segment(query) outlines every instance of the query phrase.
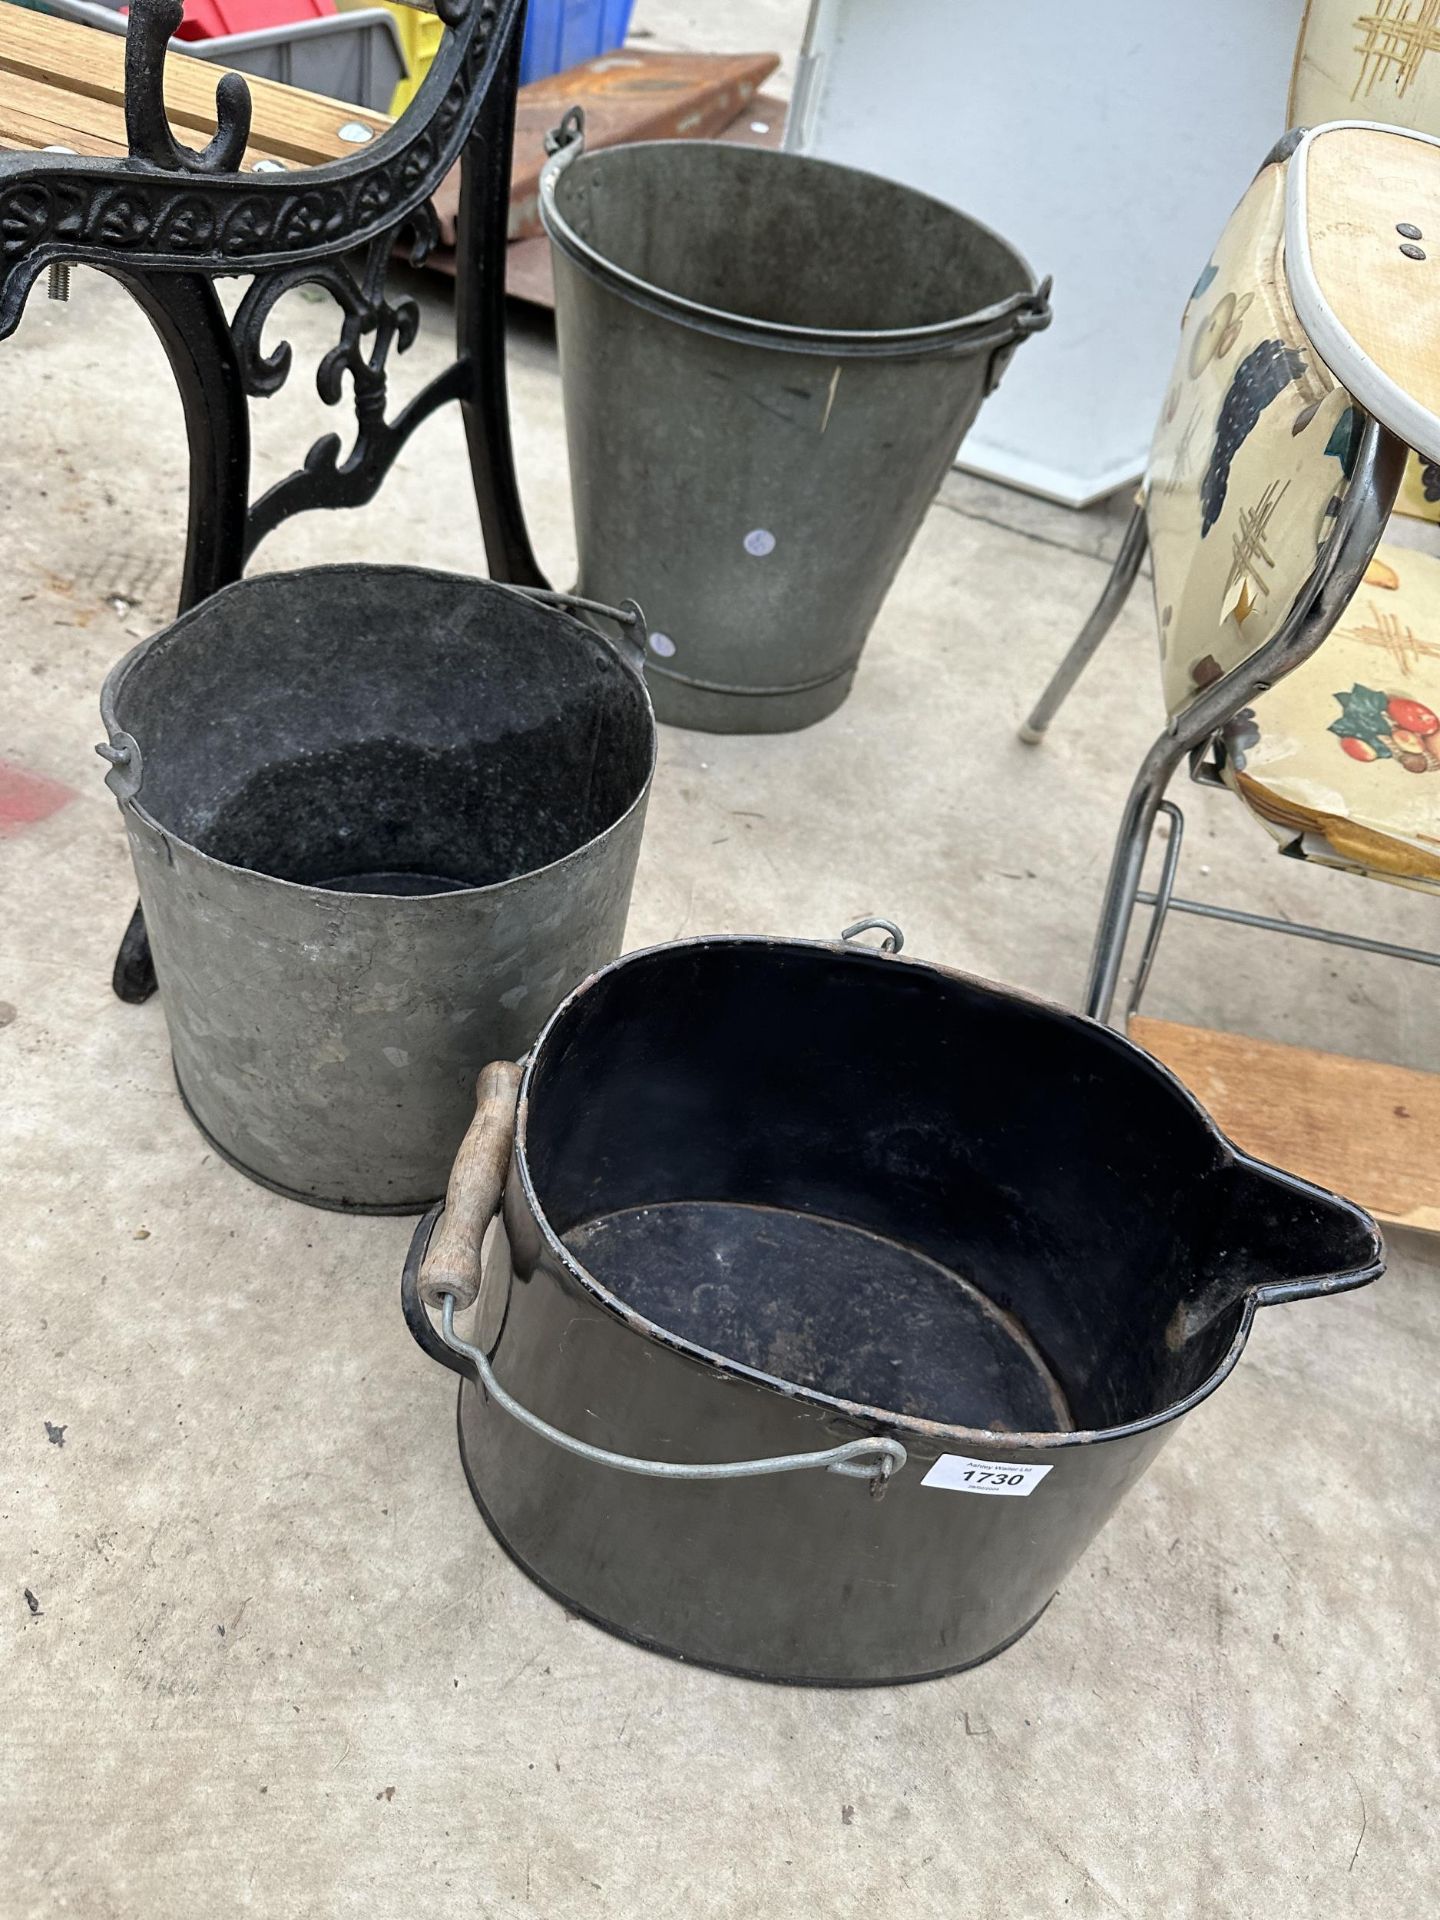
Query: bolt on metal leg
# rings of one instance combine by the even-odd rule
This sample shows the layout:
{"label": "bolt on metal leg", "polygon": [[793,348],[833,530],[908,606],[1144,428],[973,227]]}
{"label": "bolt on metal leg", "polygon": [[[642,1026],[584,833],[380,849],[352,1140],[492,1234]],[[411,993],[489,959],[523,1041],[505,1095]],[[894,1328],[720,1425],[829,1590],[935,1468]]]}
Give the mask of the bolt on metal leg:
{"label": "bolt on metal leg", "polygon": [[70,292],[70,266],[68,262],[54,262],[48,270],[47,290],[49,299],[56,301],[68,301]]}

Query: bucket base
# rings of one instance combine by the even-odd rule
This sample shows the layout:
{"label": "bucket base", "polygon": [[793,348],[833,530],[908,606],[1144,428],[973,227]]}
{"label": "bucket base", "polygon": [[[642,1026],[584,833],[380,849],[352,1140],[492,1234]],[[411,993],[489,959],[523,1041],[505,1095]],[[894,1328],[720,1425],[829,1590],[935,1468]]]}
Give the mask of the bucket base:
{"label": "bucket base", "polygon": [[361,1215],[410,1217],[422,1214],[437,1204],[440,1194],[414,1201],[371,1203],[331,1198],[291,1188],[264,1175],[249,1166],[223,1145],[200,1120],[187,1094],[172,1057],[172,1070],[181,1102],[188,1116],[209,1147],[227,1164],[256,1184],[294,1202],[328,1211]]}
{"label": "bucket base", "polygon": [[761,1374],[841,1400],[919,1419],[1000,1433],[1073,1430],[1075,1422],[1063,1389],[1022,1326],[961,1274],[888,1236],[824,1216],[771,1206],[704,1200],[635,1207],[599,1216],[566,1232],[565,1245],[592,1275],[629,1308],[666,1332]]}
{"label": "bucket base", "polygon": [[631,1645],[676,1661],[733,1677],[777,1685],[842,1690],[911,1685],[941,1679],[984,1665],[1013,1646],[1037,1624],[1052,1601],[1048,1599],[1020,1628],[977,1658],[916,1673],[839,1678],[772,1672],[698,1658],[681,1648],[639,1634],[589,1608],[585,1603],[560,1590],[536,1571],[506,1538],[484,1500],[466,1452],[462,1401],[470,1383],[462,1383],[457,1404],[457,1434],[461,1461],[472,1498],[489,1531],[514,1565],[548,1596],[570,1612]]}
{"label": "bucket base", "polygon": [[663,669],[647,658],[645,676],[658,721],[679,728],[715,733],[766,734],[801,730],[829,716],[845,702],[854,680],[857,665],[853,662],[834,677],[810,686],[772,691],[741,688],[717,688],[701,684]]}

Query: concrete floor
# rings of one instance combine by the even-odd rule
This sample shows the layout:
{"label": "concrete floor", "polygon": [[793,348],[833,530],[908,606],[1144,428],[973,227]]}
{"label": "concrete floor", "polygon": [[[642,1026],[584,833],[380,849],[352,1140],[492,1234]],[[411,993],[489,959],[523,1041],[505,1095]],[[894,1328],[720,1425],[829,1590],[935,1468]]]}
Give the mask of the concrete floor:
{"label": "concrete floor", "polygon": [[[409,1224],[312,1213],[254,1187],[208,1152],[175,1098],[160,1005],[121,1006],[107,976],[134,891],[122,830],[92,751],[104,670],[174,606],[183,520],[183,439],[157,348],[117,288],[83,273],[67,308],[36,300],[0,359],[0,603],[5,610],[3,754],[47,783],[54,810],[0,842],[5,884],[0,1060],[10,1176],[0,1204],[12,1270],[1,1308],[0,1917],[427,1916],[954,1916],[1352,1916],[1436,1909],[1436,1373],[1440,1366],[1440,1261],[1424,1242],[1396,1235],[1388,1277],[1365,1294],[1263,1314],[1237,1374],[1188,1421],[1024,1641],[987,1668],[915,1689],[838,1694],[766,1689],[640,1653],[566,1615],[507,1562],[474,1513],[455,1455],[451,1385],[405,1337],[395,1294]],[[1014,724],[1103,579],[1120,512],[1072,515],[954,477],[930,515],[876,628],[851,702],[810,733],[762,740],[664,733],[629,941],[728,928],[828,935],[865,910],[897,917],[914,952],[1073,1000],[1120,800],[1159,710],[1148,595],[1136,598],[1043,753],[1017,746]],[[1150,1002],[1154,1012],[1440,1067],[1432,982],[1351,956],[1185,923],[1169,933]],[[265,551],[269,566],[352,555],[480,567],[457,419],[440,418],[412,443],[377,507],[290,526]],[[1283,863],[1232,800],[1195,791],[1187,879],[1194,891],[1433,944],[1434,903]],[[520,464],[540,553],[557,580],[572,564],[557,369],[544,328],[519,321],[512,356]],[[300,372],[260,413],[262,482],[332,423]],[[305,362],[335,338],[330,307],[292,296],[271,324]],[[442,359],[447,296],[423,284],[424,327],[397,384],[406,392]]]}

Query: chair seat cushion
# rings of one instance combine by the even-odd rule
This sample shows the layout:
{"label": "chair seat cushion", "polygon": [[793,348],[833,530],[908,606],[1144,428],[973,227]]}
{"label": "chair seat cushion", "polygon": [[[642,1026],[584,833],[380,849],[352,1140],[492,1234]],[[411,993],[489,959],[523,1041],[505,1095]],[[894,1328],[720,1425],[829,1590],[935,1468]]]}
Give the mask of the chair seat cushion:
{"label": "chair seat cushion", "polygon": [[1292,853],[1323,862],[1426,887],[1440,887],[1440,558],[1385,543],[1336,627],[1312,657],[1228,724],[1224,736],[1224,777]]}

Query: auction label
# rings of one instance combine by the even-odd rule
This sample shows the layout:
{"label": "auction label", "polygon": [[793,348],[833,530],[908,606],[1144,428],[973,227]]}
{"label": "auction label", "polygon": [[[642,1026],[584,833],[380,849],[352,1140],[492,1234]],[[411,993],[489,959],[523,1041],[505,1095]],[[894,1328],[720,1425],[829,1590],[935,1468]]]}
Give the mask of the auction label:
{"label": "auction label", "polygon": [[922,1486],[979,1494],[1018,1497],[1027,1497],[1051,1470],[1050,1464],[1003,1464],[951,1455],[942,1455],[924,1476]]}

